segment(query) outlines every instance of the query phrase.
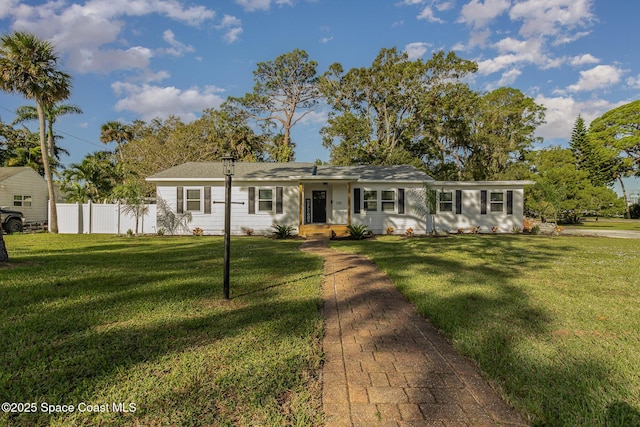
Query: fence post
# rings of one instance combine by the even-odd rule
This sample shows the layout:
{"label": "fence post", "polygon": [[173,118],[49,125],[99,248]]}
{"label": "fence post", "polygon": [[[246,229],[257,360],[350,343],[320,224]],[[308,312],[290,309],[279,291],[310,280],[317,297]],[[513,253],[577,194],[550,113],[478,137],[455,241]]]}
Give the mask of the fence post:
{"label": "fence post", "polygon": [[120,235],[121,233],[121,229],[120,231],[121,225],[121,208],[120,201],[118,201],[117,204],[117,235]]}
{"label": "fence post", "polygon": [[93,204],[91,199],[89,199],[88,202],[88,211],[89,221],[88,234],[92,234],[93,216],[93,210],[92,206]]}
{"label": "fence post", "polygon": [[78,235],[83,233],[83,206],[80,202],[76,202],[77,207],[78,211],[77,231]]}

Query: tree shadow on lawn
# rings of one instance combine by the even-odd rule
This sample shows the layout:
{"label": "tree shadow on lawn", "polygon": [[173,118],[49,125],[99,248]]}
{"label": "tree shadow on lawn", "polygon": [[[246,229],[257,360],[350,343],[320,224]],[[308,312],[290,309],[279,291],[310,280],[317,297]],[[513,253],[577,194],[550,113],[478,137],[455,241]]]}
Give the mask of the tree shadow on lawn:
{"label": "tree shadow on lawn", "polygon": [[[534,425],[593,425],[624,426],[620,419],[632,419],[634,409],[623,401],[626,409],[615,412],[602,395],[602,390],[618,390],[614,395],[629,396],[633,394],[628,385],[614,382],[607,362],[587,353],[580,358],[563,356],[562,349],[553,351],[551,359],[535,353],[540,349],[526,349],[529,340],[544,346],[552,331],[553,314],[535,303],[523,288],[513,282],[524,269],[542,269],[568,251],[575,250],[569,242],[548,244],[542,239],[529,246],[523,245],[514,237],[482,236],[463,236],[450,239],[417,239],[364,242],[366,252],[376,264],[389,273],[392,280],[403,294],[418,307],[418,311],[449,337],[459,351],[475,360],[504,391],[510,402],[529,414]],[[431,385],[438,373],[424,372],[422,382]],[[424,277],[424,285],[416,285],[416,276]],[[392,341],[394,336],[385,336],[380,341]],[[453,251],[464,256],[450,256]],[[383,312],[385,307],[378,307],[375,311]]]}
{"label": "tree shadow on lawn", "polygon": [[[275,246],[268,251],[284,256],[286,267],[277,262],[262,266],[257,259],[241,259],[251,249],[250,245],[238,245],[236,255],[239,278],[232,276],[233,293],[246,295],[229,302],[221,302],[222,276],[216,243],[204,242],[185,247],[129,248],[121,253],[107,245],[109,273],[108,280],[101,279],[100,268],[105,268],[104,253],[70,251],[47,254],[45,264],[65,270],[81,262],[88,272],[85,277],[61,276],[49,282],[42,278],[34,285],[0,288],[6,299],[0,304],[11,310],[1,323],[0,336],[6,345],[0,346],[1,375],[0,400],[5,401],[36,401],[57,404],[87,402],[103,393],[103,388],[118,387],[111,381],[131,369],[202,347],[215,346],[229,339],[251,340],[254,348],[274,346],[290,337],[309,339],[316,331],[320,301],[317,289],[306,283],[297,295],[290,287],[310,279],[308,269],[319,268],[319,261],[290,247],[282,252]],[[155,397],[157,406],[146,401],[138,414],[167,413],[167,405],[178,413],[183,403],[161,394]],[[200,409],[212,421],[218,411],[215,400],[223,398],[224,389],[204,388],[210,401]],[[268,361],[252,360],[248,348],[242,348],[245,353],[237,356],[244,365],[280,363],[275,356]],[[154,268],[137,275],[131,274],[131,267],[157,262]],[[278,278],[288,283],[264,287],[264,277]],[[39,414],[37,420],[26,414],[20,420],[47,423],[47,415]],[[258,375],[256,387],[270,387],[271,383]],[[207,275],[192,268],[200,263],[207,263]],[[23,282],[29,283],[29,271],[25,271]],[[218,281],[210,280],[217,271]],[[276,366],[280,370],[288,370],[287,366]],[[258,249],[268,246],[260,242]]]}

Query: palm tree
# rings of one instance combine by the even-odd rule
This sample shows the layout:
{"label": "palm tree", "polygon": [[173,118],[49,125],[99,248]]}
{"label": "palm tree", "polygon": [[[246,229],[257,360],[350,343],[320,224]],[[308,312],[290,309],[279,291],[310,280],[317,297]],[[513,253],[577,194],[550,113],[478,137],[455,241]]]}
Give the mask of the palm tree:
{"label": "palm tree", "polygon": [[124,156],[122,148],[124,144],[132,139],[133,135],[131,127],[116,121],[113,121],[102,124],[101,131],[100,141],[106,144],[113,142],[117,142],[117,151],[121,162],[124,161]]}
{"label": "palm tree", "polygon": [[[55,138],[53,131],[53,126],[57,119],[59,117],[66,114],[82,114],[83,112],[78,106],[69,104],[60,104],[56,103],[49,108],[45,108],[44,111],[48,127],[47,144],[48,153],[51,158],[56,157]],[[33,120],[38,120],[37,110],[35,106],[26,105],[18,108],[16,112],[17,117],[13,122],[14,125],[23,122]]]}
{"label": "palm tree", "polygon": [[58,57],[51,43],[40,39],[31,33],[21,32],[15,32],[11,34],[0,37],[0,88],[5,92],[22,94],[25,98],[35,100],[38,118],[41,150],[44,169],[48,187],[50,212],[51,220],[49,224],[49,232],[58,233],[57,211],[54,187],[46,142],[46,123],[45,110],[50,109],[57,102],[66,99],[70,96],[71,76],[57,69]]}

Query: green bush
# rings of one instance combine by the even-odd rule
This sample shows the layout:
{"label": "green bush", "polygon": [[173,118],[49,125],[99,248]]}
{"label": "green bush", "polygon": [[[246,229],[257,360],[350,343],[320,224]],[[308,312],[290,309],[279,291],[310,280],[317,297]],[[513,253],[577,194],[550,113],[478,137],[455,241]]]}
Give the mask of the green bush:
{"label": "green bush", "polygon": [[290,225],[281,225],[275,224],[271,227],[275,229],[273,233],[275,237],[279,239],[284,239],[292,236],[292,233],[295,229],[295,227]]}
{"label": "green bush", "polygon": [[362,224],[357,225],[355,224],[350,224],[347,228],[348,233],[350,237],[357,240],[361,240],[368,237],[372,234],[368,229],[366,225]]}

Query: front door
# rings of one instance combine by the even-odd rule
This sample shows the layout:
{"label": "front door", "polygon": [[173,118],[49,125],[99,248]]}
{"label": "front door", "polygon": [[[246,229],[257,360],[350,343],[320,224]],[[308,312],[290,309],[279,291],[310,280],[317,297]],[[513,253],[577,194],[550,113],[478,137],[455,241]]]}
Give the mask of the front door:
{"label": "front door", "polygon": [[312,191],[312,221],[315,223],[326,223],[326,191]]}

